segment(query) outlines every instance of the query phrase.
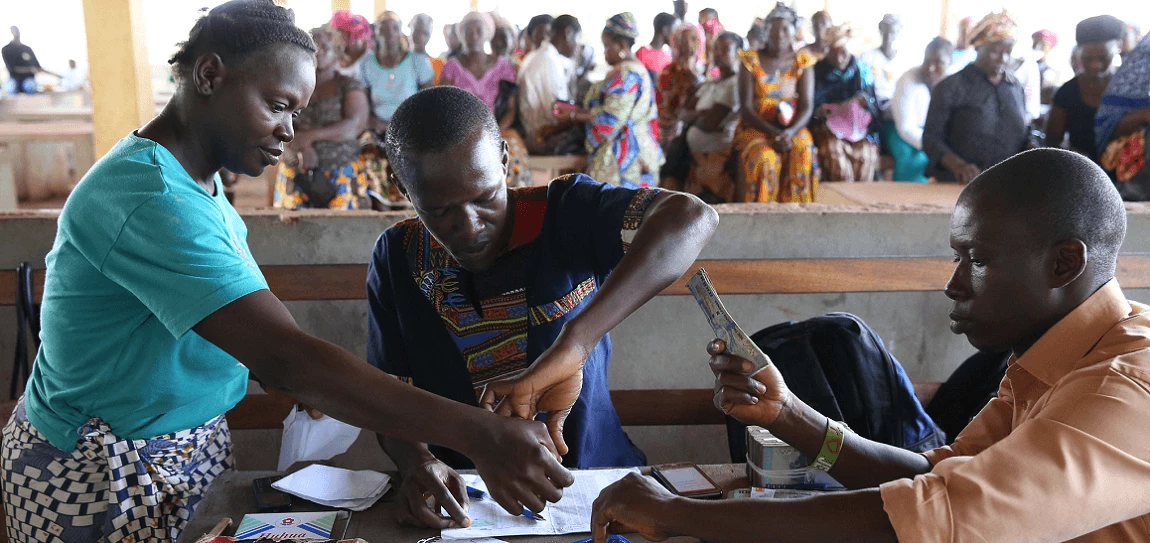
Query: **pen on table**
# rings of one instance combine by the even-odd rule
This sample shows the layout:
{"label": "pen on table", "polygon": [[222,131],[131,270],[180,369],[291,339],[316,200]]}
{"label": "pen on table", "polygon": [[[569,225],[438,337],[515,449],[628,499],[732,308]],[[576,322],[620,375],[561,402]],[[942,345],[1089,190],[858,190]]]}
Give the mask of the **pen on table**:
{"label": "pen on table", "polygon": [[[482,500],[487,498],[487,493],[480,489],[471,486],[467,486],[466,489],[468,497],[474,499]],[[532,520],[539,521],[545,520],[543,516],[528,509],[524,508],[521,516]]]}

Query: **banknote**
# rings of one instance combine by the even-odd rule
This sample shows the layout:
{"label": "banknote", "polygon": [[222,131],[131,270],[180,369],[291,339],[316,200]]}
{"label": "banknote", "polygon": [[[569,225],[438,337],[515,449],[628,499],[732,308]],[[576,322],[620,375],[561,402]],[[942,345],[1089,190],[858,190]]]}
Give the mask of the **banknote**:
{"label": "banknote", "polygon": [[718,295],[705,270],[701,267],[696,274],[688,281],[687,286],[700,306],[713,330],[716,338],[726,341],[726,352],[752,361],[755,367],[754,374],[771,364],[770,358],[757,347],[751,339],[737,324],[726,309]]}

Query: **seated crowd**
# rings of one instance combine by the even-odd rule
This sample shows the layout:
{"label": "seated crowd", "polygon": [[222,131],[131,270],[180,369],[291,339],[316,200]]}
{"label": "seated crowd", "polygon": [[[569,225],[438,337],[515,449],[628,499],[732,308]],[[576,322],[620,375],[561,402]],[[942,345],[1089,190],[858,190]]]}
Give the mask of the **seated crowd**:
{"label": "seated crowd", "polygon": [[[799,17],[781,3],[765,18],[761,49],[740,52],[740,37],[723,29],[714,10],[703,10],[697,27],[663,22],[657,46],[675,46],[671,58],[633,51],[639,31],[629,12],[610,17],[600,34],[608,77],[583,89],[578,80],[589,70],[574,17],[536,18],[521,38],[525,59],[512,52],[513,29],[478,12],[453,25],[453,55],[439,66],[422,53],[432,22],[419,15],[409,41],[397,14],[380,15],[371,52],[363,21],[349,16],[309,34],[295,27],[293,13],[269,0],[230,0],[202,16],[172,59],[179,87],[163,113],[119,141],[80,181],[60,214],[43,290],[42,339],[31,377],[3,433],[0,494],[11,541],[176,541],[215,479],[234,464],[225,413],[246,395],[249,377],[376,435],[398,468],[398,516],[404,523],[437,528],[469,525],[467,488],[457,470],[475,468],[492,498],[511,514],[542,510],[574,482],[570,469],[644,465],[647,459],[623,429],[608,387],[612,329],[689,271],[719,226],[719,214],[697,195],[652,186],[664,178],[660,126],[685,125],[687,185],[716,200],[813,201],[820,172],[873,177],[886,106],[871,68],[846,48],[851,30],[816,13],[817,41],[795,48]],[[861,437],[797,397],[775,364],[757,372],[718,340],[698,349],[714,373],[714,407],[739,421],[765,427],[850,489],[801,499],[689,500],[634,474],[605,489],[595,502],[591,530],[597,543],[610,531],[637,531],[652,541],[683,534],[709,541],[761,541],[767,533],[788,541],[1145,541],[1150,532],[1150,439],[1139,430],[1150,420],[1150,307],[1126,299],[1114,275],[1128,224],[1120,190],[1099,165],[1079,152],[1025,148],[1025,92],[1008,68],[1013,21],[997,13],[969,29],[973,61],[940,83],[949,47],[933,41],[915,75],[895,77],[891,102],[935,86],[921,133],[927,164],[967,182],[949,221],[954,270],[943,291],[953,303],[949,328],[981,351],[1011,353],[998,393],[949,444],[920,454]],[[243,219],[223,197],[221,169],[257,177],[268,166],[280,167],[279,198],[307,205],[326,176],[331,205],[352,208],[377,202],[383,181],[409,200],[416,216],[385,229],[372,248],[366,280],[367,360],[302,331],[268,285],[250,250]],[[1144,142],[1147,38],[1125,53],[1135,69],[1109,75],[1101,57],[1116,50],[1113,19],[1084,21],[1078,36],[1093,77],[1111,79],[1095,116],[1096,143],[1124,148]],[[537,143],[564,142],[580,126],[591,175],[567,174],[544,186],[520,186],[516,111],[540,112],[528,96],[586,96],[536,125]],[[660,118],[657,104],[668,103],[641,57],[694,79],[675,119]],[[383,153],[386,173],[366,172],[366,152]],[[897,20],[884,17],[883,56],[891,51]],[[364,125],[374,152],[355,144]],[[997,145],[961,140],[970,136],[996,138]],[[715,183],[734,164],[732,184]],[[360,58],[339,58],[352,42]],[[1096,80],[1081,80],[1083,102]],[[1017,105],[1012,115],[989,113]]]}
{"label": "seated crowd", "polygon": [[[1014,57],[1017,23],[1006,11],[960,22],[957,45],[938,37],[926,45],[923,57],[897,48],[901,18],[887,13],[878,24],[881,45],[856,55],[851,51],[858,41],[850,24],[835,24],[827,11],[811,16],[812,41],[805,43],[802,17],[781,2],[768,15],[755,21],[745,38],[724,30],[714,9],[700,11],[698,23],[684,22],[682,13],[656,15],[651,42],[635,49],[639,23],[627,12],[608,19],[596,45],[585,44],[580,20],[570,15],[533,17],[522,31],[498,14],[474,12],[443,28],[450,50],[440,59],[425,52],[434,21],[426,14],[415,15],[405,36],[400,16],[386,11],[373,23],[343,10],[312,34],[324,55],[316,68],[320,89],[302,119],[279,176],[275,199],[277,207],[381,208],[406,202],[400,190],[390,181],[381,138],[397,105],[420,89],[435,85],[455,85],[480,97],[496,115],[508,150],[508,186],[531,186],[530,155],[587,155],[585,172],[598,181],[626,187],[660,186],[690,192],[709,202],[815,202],[819,181],[928,180],[968,182],[983,170],[1019,151],[1044,145],[1069,148],[1102,164],[1115,181],[1129,181],[1137,170],[1150,110],[1126,98],[1146,93],[1136,29],[1109,15],[1081,21],[1073,56],[1076,76],[1059,89],[1046,57],[1058,39],[1046,29],[1033,34],[1034,54]],[[601,81],[589,80],[599,45],[608,70]],[[1042,96],[1051,100],[1050,113],[1040,118]],[[1109,87],[1116,70],[1124,84]],[[1118,71],[1113,59],[1126,58]]]}

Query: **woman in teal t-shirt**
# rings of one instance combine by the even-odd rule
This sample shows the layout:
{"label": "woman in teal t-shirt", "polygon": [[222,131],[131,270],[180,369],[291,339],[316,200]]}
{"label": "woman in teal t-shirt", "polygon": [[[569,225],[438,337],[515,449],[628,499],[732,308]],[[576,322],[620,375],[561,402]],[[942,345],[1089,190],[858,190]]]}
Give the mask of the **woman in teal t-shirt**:
{"label": "woman in teal t-shirt", "polygon": [[[158,117],[122,140],[86,174],[64,206],[47,267],[42,313],[42,344],[26,392],[3,432],[1,476],[9,537],[16,541],[175,541],[213,479],[231,466],[230,437],[223,414],[244,396],[250,371],[261,381],[349,423],[387,435],[454,448],[473,458],[493,495],[508,511],[541,510],[545,501],[557,501],[572,478],[555,459],[555,447],[542,423],[506,418],[420,391],[374,368],[340,348],[305,334],[268,287],[248,248],[244,223],[224,197],[217,170],[223,169],[255,176],[278,161],[284,144],[293,140],[293,118],[308,102],[315,86],[314,44],[295,24],[293,13],[267,0],[232,0],[200,18],[172,60],[179,85],[175,96]],[[434,496],[455,521],[466,525],[465,494]]]}

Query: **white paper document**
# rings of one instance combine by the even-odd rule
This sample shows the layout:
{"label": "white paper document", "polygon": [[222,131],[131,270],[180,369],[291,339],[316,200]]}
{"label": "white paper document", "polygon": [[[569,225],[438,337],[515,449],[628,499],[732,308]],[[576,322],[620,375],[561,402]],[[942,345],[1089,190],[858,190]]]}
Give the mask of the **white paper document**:
{"label": "white paper document", "polygon": [[285,471],[296,462],[305,461],[319,461],[328,460],[347,451],[360,434],[360,429],[327,416],[315,421],[303,409],[293,408],[283,423],[284,429],[277,471]]}
{"label": "white paper document", "polygon": [[367,509],[382,497],[390,487],[390,476],[370,470],[354,471],[315,464],[289,475],[273,483],[273,488],[322,505],[355,511],[362,511]]}
{"label": "white paper document", "polygon": [[[508,513],[491,498],[470,501],[469,514],[471,518],[471,526],[467,528],[444,529],[441,533],[444,540],[458,540],[491,537],[528,535],[556,535],[589,532],[593,502],[603,489],[631,473],[638,473],[637,469],[626,469],[573,471],[575,479],[574,484],[564,490],[563,497],[558,503],[548,504],[542,513],[544,520],[536,521]],[[462,475],[467,485],[486,491],[487,487],[477,475]]]}

